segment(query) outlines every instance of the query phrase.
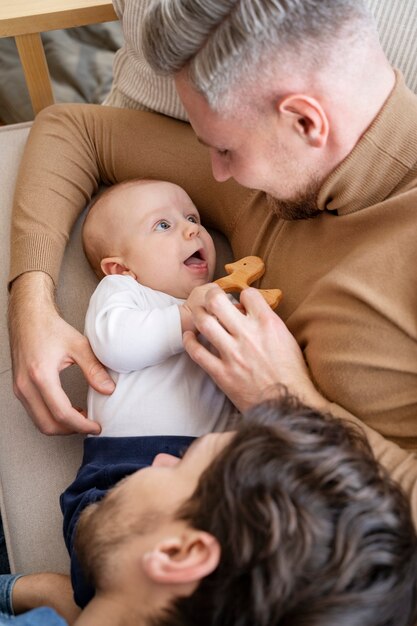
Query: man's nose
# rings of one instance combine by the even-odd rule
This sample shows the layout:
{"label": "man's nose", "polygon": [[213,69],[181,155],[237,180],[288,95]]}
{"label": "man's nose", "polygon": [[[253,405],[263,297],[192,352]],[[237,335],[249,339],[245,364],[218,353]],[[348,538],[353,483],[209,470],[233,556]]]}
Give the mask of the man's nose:
{"label": "man's nose", "polygon": [[165,453],[158,453],[154,458],[152,463],[152,467],[171,467],[176,465],[180,460],[179,458],[169,454]]}
{"label": "man's nose", "polygon": [[224,157],[223,157],[214,149],[210,149],[210,154],[212,170],[213,176],[216,181],[220,182],[224,182],[231,178],[228,164]]}

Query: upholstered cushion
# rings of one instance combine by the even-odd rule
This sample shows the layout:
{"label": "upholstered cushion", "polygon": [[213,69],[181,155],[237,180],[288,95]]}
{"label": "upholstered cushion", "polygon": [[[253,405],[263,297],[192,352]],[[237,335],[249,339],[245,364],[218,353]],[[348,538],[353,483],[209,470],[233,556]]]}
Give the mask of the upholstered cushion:
{"label": "upholstered cushion", "polygon": [[[74,475],[81,458],[81,439],[77,437],[49,438],[39,433],[12,392],[11,364],[8,346],[6,317],[7,303],[7,279],[9,260],[9,238],[11,205],[17,172],[30,124],[1,127],[0,132],[0,231],[2,238],[0,249],[1,289],[0,354],[0,454],[1,508],[10,564],[13,571],[27,572],[49,570],[66,572],[68,568],[68,558],[63,544],[61,528],[62,524],[58,496]],[[64,289],[60,289],[59,298],[65,316],[75,325],[82,329],[84,309],[89,291],[94,284],[87,265],[77,262],[82,256],[79,239],[79,224],[66,254],[63,273]],[[75,403],[82,404],[85,393],[85,384],[76,368],[71,368],[64,375],[66,387]]]}

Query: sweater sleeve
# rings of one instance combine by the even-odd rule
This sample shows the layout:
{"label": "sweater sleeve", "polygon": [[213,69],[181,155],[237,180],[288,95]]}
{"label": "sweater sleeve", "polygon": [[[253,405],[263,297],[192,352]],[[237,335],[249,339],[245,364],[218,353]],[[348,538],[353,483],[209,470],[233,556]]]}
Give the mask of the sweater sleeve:
{"label": "sweater sleeve", "polygon": [[182,335],[179,309],[176,303],[163,308],[150,306],[149,301],[140,285],[136,284],[132,278],[120,276],[108,276],[101,281],[91,299],[86,316],[85,332],[96,355],[104,365],[121,374],[139,370],[164,361],[170,357],[183,351]]}
{"label": "sweater sleeve", "polygon": [[381,464],[393,479],[401,488],[410,501],[412,514],[415,526],[417,527],[417,455],[411,451],[404,450],[394,443],[386,439],[380,434],[363,423],[362,421],[355,417],[338,405],[331,403],[331,410],[332,414],[341,419],[354,425],[363,431],[373,451],[375,457]]}
{"label": "sweater sleeve", "polygon": [[131,178],[152,178],[175,182],[186,190],[198,208],[206,226],[215,227],[228,237],[232,236],[239,209],[251,193],[232,181],[220,184],[213,180],[207,149],[200,145],[188,124],[160,115],[141,111],[91,105],[52,105],[38,115],[31,130],[19,172],[12,215],[10,282],[25,271],[39,270],[48,273],[56,284],[65,247],[71,230],[78,216],[98,189],[100,182],[110,185]]}
{"label": "sweater sleeve", "polygon": [[[98,187],[100,181],[110,184],[137,177],[161,179],[177,183],[185,189],[198,207],[205,225],[215,227],[229,238],[236,257],[241,256],[234,246],[237,222],[254,193],[244,189],[231,180],[220,184],[213,180],[207,150],[198,143],[189,125],[160,115],[139,111],[92,105],[53,105],[40,113],[34,122],[22,162],[15,194],[11,236],[11,256],[10,281],[26,271],[37,270],[48,272],[56,283],[65,246],[75,220]],[[412,506],[417,518],[417,459],[370,429],[365,428],[375,453],[412,499]],[[348,415],[341,409],[334,412],[344,418]]]}

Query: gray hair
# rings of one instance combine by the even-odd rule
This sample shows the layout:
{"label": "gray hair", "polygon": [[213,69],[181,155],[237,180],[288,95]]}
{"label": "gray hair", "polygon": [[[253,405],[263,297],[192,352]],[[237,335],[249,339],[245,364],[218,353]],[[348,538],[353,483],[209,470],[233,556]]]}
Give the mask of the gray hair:
{"label": "gray hair", "polygon": [[225,106],[225,97],[236,86],[259,84],[259,80],[279,67],[288,72],[298,58],[306,69],[319,67],[341,41],[366,37],[366,30],[375,32],[369,13],[362,0],[153,0],[148,8],[142,28],[143,48],[146,59],[154,70],[161,74],[172,75],[187,67],[191,83],[206,99],[213,109]]}

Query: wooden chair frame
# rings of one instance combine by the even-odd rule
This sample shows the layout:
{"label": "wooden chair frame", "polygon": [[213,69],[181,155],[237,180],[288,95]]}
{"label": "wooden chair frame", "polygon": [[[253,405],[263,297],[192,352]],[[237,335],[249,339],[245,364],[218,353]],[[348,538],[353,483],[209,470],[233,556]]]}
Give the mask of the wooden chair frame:
{"label": "wooden chair frame", "polygon": [[0,7],[0,37],[14,37],[22,65],[33,109],[35,115],[41,110],[54,102],[54,98],[48,68],[40,34],[45,31],[68,28],[116,20],[117,16],[114,10],[111,0],[1,0]]}

